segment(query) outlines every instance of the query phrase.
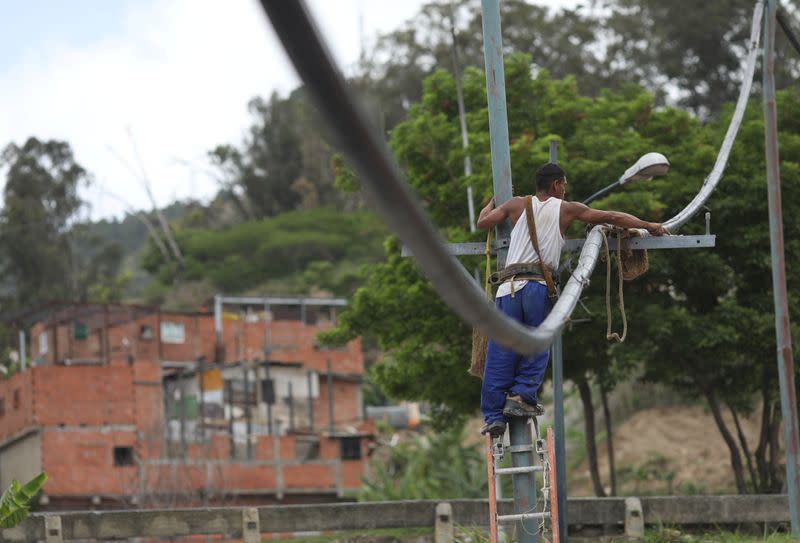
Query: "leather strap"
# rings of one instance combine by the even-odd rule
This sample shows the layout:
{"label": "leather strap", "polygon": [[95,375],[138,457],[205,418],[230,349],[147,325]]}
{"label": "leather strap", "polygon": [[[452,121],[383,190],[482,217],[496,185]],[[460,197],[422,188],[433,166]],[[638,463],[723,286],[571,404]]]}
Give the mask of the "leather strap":
{"label": "leather strap", "polygon": [[485,293],[489,301],[492,301],[492,291],[490,278],[491,274],[491,246],[492,232],[493,228],[489,228],[487,232],[487,237],[485,249],[486,263],[485,278]]}
{"label": "leather strap", "polygon": [[550,297],[555,300],[556,294],[556,290],[554,281],[550,270],[542,258],[539,247],[532,202],[532,196],[528,195],[525,200],[526,212],[526,216],[529,234],[532,244],[540,263]]}

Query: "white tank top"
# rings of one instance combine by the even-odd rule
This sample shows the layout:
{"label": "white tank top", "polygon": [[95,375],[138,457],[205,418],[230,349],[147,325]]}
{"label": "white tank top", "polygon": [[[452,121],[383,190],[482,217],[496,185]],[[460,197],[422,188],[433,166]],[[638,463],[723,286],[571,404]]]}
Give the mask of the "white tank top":
{"label": "white tank top", "polygon": [[[560,209],[562,200],[553,196],[543,202],[533,195],[532,201],[539,248],[546,265],[554,272],[558,269],[561,252],[565,242],[560,230]],[[511,233],[506,264],[523,263],[538,263],[539,259],[531,243],[527,223],[526,213],[524,209]],[[500,284],[495,297],[501,297],[512,293],[511,281]],[[518,291],[526,284],[527,280],[513,281],[514,291]]]}

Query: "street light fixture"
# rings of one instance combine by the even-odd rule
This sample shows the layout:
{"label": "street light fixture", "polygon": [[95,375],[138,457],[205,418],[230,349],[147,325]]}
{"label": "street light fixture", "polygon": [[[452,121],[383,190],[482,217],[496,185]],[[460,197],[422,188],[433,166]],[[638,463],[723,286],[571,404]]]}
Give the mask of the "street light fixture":
{"label": "street light fixture", "polygon": [[653,177],[666,174],[670,165],[668,160],[662,153],[650,152],[639,158],[634,165],[627,169],[617,181],[595,193],[582,202],[586,205],[612,192],[621,186],[629,182],[652,179]]}

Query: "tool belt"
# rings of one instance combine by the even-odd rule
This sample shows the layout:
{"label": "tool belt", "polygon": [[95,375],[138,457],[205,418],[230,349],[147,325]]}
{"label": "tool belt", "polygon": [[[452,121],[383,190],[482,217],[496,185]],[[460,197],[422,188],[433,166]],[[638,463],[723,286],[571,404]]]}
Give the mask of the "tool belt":
{"label": "tool belt", "polygon": [[491,274],[489,280],[492,285],[498,285],[508,281],[519,280],[547,281],[541,266],[539,263],[517,263],[508,265],[503,269]]}

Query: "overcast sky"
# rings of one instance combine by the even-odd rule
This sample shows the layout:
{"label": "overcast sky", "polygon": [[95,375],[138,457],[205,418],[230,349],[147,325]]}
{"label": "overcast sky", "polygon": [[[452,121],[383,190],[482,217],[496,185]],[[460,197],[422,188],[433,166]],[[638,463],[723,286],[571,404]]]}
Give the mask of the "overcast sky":
{"label": "overcast sky", "polygon": [[[92,218],[122,216],[127,207],[149,208],[147,195],[130,170],[138,168],[131,133],[159,205],[190,196],[206,200],[216,192],[215,182],[204,172],[206,151],[221,143],[239,143],[250,122],[246,104],[255,95],[267,96],[274,90],[285,94],[299,83],[256,0],[0,0],[3,23],[0,35],[0,148],[12,141],[21,145],[28,136],[69,141],[79,163],[92,173],[95,183],[82,191]],[[367,39],[393,29],[416,13],[424,0],[307,0],[341,67],[352,70],[360,48],[359,13]],[[576,0],[563,0],[548,4],[575,4]]]}

